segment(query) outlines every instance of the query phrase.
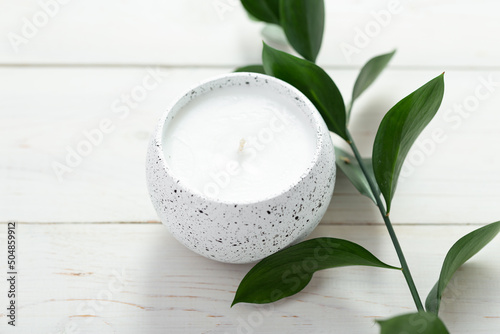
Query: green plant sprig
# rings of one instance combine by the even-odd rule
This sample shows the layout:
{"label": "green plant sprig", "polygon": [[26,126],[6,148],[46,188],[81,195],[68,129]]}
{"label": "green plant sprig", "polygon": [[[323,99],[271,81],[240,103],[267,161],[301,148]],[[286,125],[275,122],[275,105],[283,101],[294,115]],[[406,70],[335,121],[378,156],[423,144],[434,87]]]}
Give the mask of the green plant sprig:
{"label": "green plant sprig", "polygon": [[378,207],[395,249],[402,268],[402,271],[410,291],[415,304],[418,311],[424,311],[422,303],[406,260],[388,214],[383,205],[380,195],[376,194],[377,188],[374,181],[369,173],[353,140],[349,132],[347,132],[351,148],[368,183],[371,190],[375,197],[377,207]]}
{"label": "green plant sprig", "polygon": [[[378,322],[382,333],[393,333],[398,332],[432,334],[449,333],[445,325],[438,317],[441,296],[451,278],[457,269],[491,241],[500,231],[500,221],[482,227],[464,236],[453,245],[445,257],[438,281],[428,295],[424,308],[389,216],[400,172],[406,157],[416,139],[437,113],[444,95],[444,73],[437,76],[404,98],[388,111],[377,130],[371,159],[362,158],[347,125],[355,101],[378,77],[394,55],[395,51],[372,58],[362,68],[355,82],[350,103],[346,106],[342,96],[335,83],[323,69],[315,64],[322,42],[324,26],[324,0],[240,0],[250,16],[259,20],[280,26],[283,30],[289,43],[304,59],[299,58],[264,44],[262,55],[262,65],[251,65],[239,68],[235,71],[264,73],[285,81],[297,88],[315,105],[330,130],[348,143],[354,155],[335,147],[337,164],[360,193],[371,199],[377,206],[383,219],[400,262],[401,268],[385,264],[363,247],[346,240],[331,238],[318,238],[305,241],[280,251],[262,260],[252,268],[242,280],[236,292],[232,305],[242,302],[262,304],[273,302],[297,293],[307,285],[316,271],[330,268],[359,265],[401,270],[405,278],[416,307],[416,312],[398,316]],[[424,321],[425,327],[417,326]]]}

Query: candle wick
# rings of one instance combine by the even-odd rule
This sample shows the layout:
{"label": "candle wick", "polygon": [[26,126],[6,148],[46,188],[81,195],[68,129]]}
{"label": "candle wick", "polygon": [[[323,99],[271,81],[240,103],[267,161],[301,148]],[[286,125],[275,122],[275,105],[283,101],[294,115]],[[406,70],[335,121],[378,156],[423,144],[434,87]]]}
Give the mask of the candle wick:
{"label": "candle wick", "polygon": [[241,152],[243,151],[245,143],[246,143],[245,139],[242,138],[239,143],[239,147],[238,151]]}

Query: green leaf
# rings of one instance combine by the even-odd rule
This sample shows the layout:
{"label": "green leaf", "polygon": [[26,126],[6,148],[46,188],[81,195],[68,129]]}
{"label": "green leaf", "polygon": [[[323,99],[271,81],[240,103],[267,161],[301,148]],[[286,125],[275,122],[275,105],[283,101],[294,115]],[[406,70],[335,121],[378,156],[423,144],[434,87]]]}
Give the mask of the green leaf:
{"label": "green leaf", "polygon": [[260,20],[251,14],[247,11],[247,15],[250,20],[253,21],[257,22],[261,22],[261,20]]}
{"label": "green leaf", "polygon": [[277,24],[280,25],[280,0],[240,0],[243,6],[249,14],[258,19],[265,22]]}
{"label": "green leaf", "polygon": [[447,285],[458,268],[461,266],[490,242],[500,231],[500,221],[499,221],[480,228],[466,235],[460,239],[451,247],[446,256],[441,271],[440,276],[438,281],[430,292],[426,300],[425,306],[427,311],[438,314],[442,295]]}
{"label": "green leaf", "polygon": [[369,266],[392,269],[400,269],[385,264],[364,248],[356,244],[346,240],[331,238],[317,238],[302,242],[273,254],[262,260],[252,268],[242,280],[236,292],[232,305],[242,302],[260,304],[273,302],[297,293],[307,285],[316,271],[331,268],[356,265]]}
{"label": "green leaf", "polygon": [[310,101],[314,104],[322,116],[330,131],[334,132],[347,141],[345,105],[341,94],[334,82],[323,69],[311,62],[272,48],[264,43],[263,53],[262,56],[264,68],[267,74],[285,81],[295,87],[308,97]]}
{"label": "green leaf", "polygon": [[357,78],[353,89],[351,101],[348,110],[347,120],[350,118],[350,111],[356,99],[373,83],[384,69],[395,54],[396,50],[392,51],[392,52],[375,57],[369,60],[362,68]]}
{"label": "green leaf", "polygon": [[422,131],[432,119],[438,110],[442,100],[444,92],[444,73],[427,83],[403,99],[390,109],[383,119],[377,132],[373,148],[373,167],[376,179],[381,191],[384,196],[388,213],[390,212],[391,202],[394,195],[399,175],[405,159],[411,147]]}
{"label": "green leaf", "polygon": [[289,42],[296,51],[306,59],[315,62],[321,46],[323,37],[325,13],[324,4],[324,0],[281,0],[280,5],[281,26],[282,26]]}
{"label": "green leaf", "polygon": [[263,66],[261,65],[248,65],[246,66],[240,67],[235,69],[234,72],[248,72],[257,73],[266,74]]}
{"label": "green leaf", "polygon": [[389,62],[394,55],[396,50],[392,51],[392,52],[375,57],[371,59],[364,65],[359,74],[357,78],[353,89],[352,96],[352,103],[374,82]]}
{"label": "green leaf", "polygon": [[[376,204],[376,200],[374,195],[371,190],[368,182],[362,171],[362,170],[356,158],[352,155],[337,147],[335,147],[336,162],[339,167],[344,173],[359,192],[372,200]],[[371,173],[373,178],[374,178],[372,166],[372,162],[370,158],[368,158],[363,161],[368,170],[369,173]],[[379,189],[377,196],[381,193]]]}
{"label": "green leaf", "polygon": [[412,334],[449,334],[449,332],[442,321],[434,314],[426,312],[421,312],[417,313],[411,313],[398,316],[385,320],[377,320],[381,328],[380,334],[393,334],[397,333]]}

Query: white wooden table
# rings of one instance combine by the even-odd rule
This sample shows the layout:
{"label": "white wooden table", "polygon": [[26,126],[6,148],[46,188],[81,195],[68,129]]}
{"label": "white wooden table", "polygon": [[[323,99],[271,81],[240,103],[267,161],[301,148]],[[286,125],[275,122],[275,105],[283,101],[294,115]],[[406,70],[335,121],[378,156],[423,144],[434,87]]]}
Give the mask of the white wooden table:
{"label": "white wooden table", "polygon": [[[220,0],[159,1],[149,0],[73,1],[49,8],[53,16],[44,21],[37,1],[20,0],[0,3],[0,276],[5,277],[7,221],[18,221],[18,304],[16,329],[6,325],[7,285],[3,277],[0,281],[0,333],[378,333],[374,320],[414,310],[403,276],[397,272],[358,267],[329,270],[318,273],[302,293],[269,306],[239,305],[229,308],[238,284],[251,266],[222,264],[200,257],[180,245],[158,221],[146,191],[144,169],[146,146],[155,123],[168,104],[191,85],[208,77],[231,71],[234,67],[259,62],[261,46],[260,24],[248,20],[238,1]],[[347,99],[360,66],[369,58],[397,47],[398,52],[389,68],[357,103],[350,126],[363,154],[369,155],[377,126],[386,111],[400,99],[442,71],[446,71],[446,94],[441,110],[414,147],[393,203],[392,218],[421,293],[424,297],[436,281],[445,252],[459,238],[482,224],[500,220],[500,4],[493,0],[461,1],[404,1],[377,32],[373,13],[388,9],[388,1],[327,1],[327,29],[318,63],[328,70]],[[496,239],[459,271],[444,299],[441,315],[452,333],[497,333],[500,329],[500,240]],[[340,172],[331,206],[313,236],[332,236],[358,242],[387,263],[398,262],[375,206],[357,192]],[[95,129],[107,118],[113,128],[59,179],[54,171],[54,162],[64,163],[69,150],[76,149],[86,138],[84,133]],[[115,114],[123,94],[131,94],[152,71],[160,84],[136,105]],[[357,33],[372,25],[372,36],[350,57],[344,56],[340,46],[355,43]],[[15,33],[20,36],[35,16],[38,26],[15,49],[9,41]]]}

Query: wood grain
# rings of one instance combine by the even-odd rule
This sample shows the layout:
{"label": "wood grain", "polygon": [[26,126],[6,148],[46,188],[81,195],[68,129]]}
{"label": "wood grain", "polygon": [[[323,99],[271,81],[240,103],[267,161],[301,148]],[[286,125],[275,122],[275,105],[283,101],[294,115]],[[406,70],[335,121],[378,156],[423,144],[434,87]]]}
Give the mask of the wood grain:
{"label": "wood grain", "polygon": [[[378,329],[373,320],[412,311],[413,305],[402,275],[396,271],[360,267],[340,268],[318,272],[303,292],[270,306],[258,306],[239,304],[230,309],[230,303],[239,282],[252,265],[231,265],[214,262],[193,253],[173,239],[161,224],[23,224],[18,227],[19,291],[19,324],[16,333],[57,333],[73,325],[82,333],[165,333],[303,333],[377,333]],[[500,287],[496,278],[500,275],[500,266],[493,259],[500,250],[500,243],[496,239],[460,270],[452,281],[443,301],[442,316],[452,333],[489,333],[500,326]],[[437,279],[440,266],[446,252],[456,239],[472,230],[473,226],[398,226],[397,230],[421,292],[425,296]],[[398,264],[386,232],[382,226],[324,226],[317,229],[312,236],[330,236],[358,242],[387,263]],[[0,236],[3,243],[6,227],[1,225]],[[0,324],[2,333],[6,325],[2,313]]]}

